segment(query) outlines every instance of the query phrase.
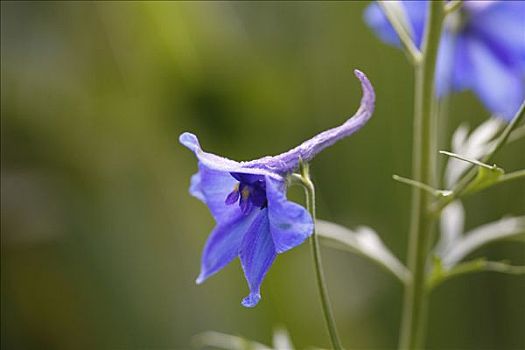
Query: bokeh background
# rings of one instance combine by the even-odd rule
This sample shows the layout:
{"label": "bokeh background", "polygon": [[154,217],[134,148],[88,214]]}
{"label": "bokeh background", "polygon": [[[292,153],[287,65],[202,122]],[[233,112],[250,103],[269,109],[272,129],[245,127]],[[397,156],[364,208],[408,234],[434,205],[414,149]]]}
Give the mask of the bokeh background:
{"label": "bokeh background", "polygon": [[[405,260],[410,188],[391,180],[391,174],[410,175],[411,150],[412,72],[401,51],[383,45],[363,23],[362,14],[367,2],[1,2],[1,341],[3,349],[190,349],[193,336],[208,329],[235,334],[269,344],[274,326],[286,326],[298,348],[328,345],[314,281],[310,251],[307,243],[279,257],[263,284],[261,304],[254,309],[244,309],[239,302],[248,292],[238,260],[200,287],[193,282],[199,271],[200,252],[214,221],[203,204],[188,195],[189,178],[197,170],[194,156],[177,142],[182,131],[198,133],[204,148],[240,161],[283,151],[320,131],[339,124],[356,110],[360,97],[359,84],[351,72],[355,67],[367,73],[377,90],[376,115],[362,131],[318,156],[312,165],[318,192],[319,217],[351,226],[371,225],[396,255]],[[483,273],[454,280],[438,288],[431,297],[428,344],[431,349],[525,349],[525,281],[524,277]],[[362,258],[328,248],[323,250],[328,284],[344,345],[354,349],[385,349],[396,347],[403,289],[396,280]],[[467,229],[499,218],[506,214],[524,214],[525,188],[522,180],[490,189],[467,200]],[[462,93],[451,98],[447,138],[462,121],[475,127],[490,115],[471,93]],[[516,264],[525,264],[523,246],[500,242],[476,253],[496,259],[509,259]],[[508,145],[496,161],[510,171],[524,167],[524,139]],[[303,203],[300,189],[292,189],[290,197]]]}

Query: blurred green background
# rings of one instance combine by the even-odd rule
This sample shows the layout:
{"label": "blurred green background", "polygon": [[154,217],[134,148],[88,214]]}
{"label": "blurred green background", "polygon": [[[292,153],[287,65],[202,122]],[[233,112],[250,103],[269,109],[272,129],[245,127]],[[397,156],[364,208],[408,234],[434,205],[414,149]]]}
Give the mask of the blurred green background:
{"label": "blurred green background", "polygon": [[[311,166],[318,187],[319,217],[351,226],[372,225],[395,254],[405,260],[410,188],[391,180],[391,174],[410,175],[411,149],[412,71],[399,50],[383,45],[363,23],[362,12],[368,2],[146,2],[1,2],[1,340],[3,349],[93,349],[101,348],[189,349],[194,335],[207,330],[236,334],[269,344],[274,326],[286,326],[298,348],[328,345],[314,281],[310,252],[306,244],[279,257],[263,284],[261,303],[254,309],[244,309],[239,302],[248,292],[238,260],[199,287],[193,282],[199,271],[201,249],[214,223],[205,206],[188,194],[189,178],[197,170],[194,156],[177,142],[182,131],[198,133],[204,148],[240,161],[283,151],[320,131],[341,123],[357,109],[361,92],[351,70],[358,68],[367,74],[377,90],[377,107],[374,117],[362,131],[318,156]],[[451,281],[437,289],[431,298],[428,344],[431,349],[525,349],[525,278],[486,273]],[[396,280],[365,260],[327,248],[323,251],[329,288],[343,341],[347,348],[395,348],[403,290]],[[517,181],[488,190],[467,200],[467,229],[508,215],[524,214],[525,185]],[[452,97],[448,136],[463,120],[475,127],[489,116],[472,94],[465,93]],[[523,246],[499,243],[476,253],[496,259],[509,259],[516,264],[525,264]],[[508,146],[496,161],[509,171],[524,167],[523,139]],[[302,192],[293,188],[290,197],[303,203]]]}

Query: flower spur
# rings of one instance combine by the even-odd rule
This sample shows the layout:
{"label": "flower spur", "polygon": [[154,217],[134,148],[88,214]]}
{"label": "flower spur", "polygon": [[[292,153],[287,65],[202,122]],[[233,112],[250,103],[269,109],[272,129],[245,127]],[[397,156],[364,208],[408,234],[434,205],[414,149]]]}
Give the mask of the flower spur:
{"label": "flower spur", "polygon": [[182,144],[194,152],[198,160],[198,172],[191,178],[190,193],[208,206],[216,222],[216,226],[210,234],[203,250],[200,273],[196,281],[198,285],[220,270],[238,256],[251,292],[242,301],[242,306],[253,307],[261,300],[260,287],[265,276],[277,255],[297,246],[305,241],[313,233],[313,221],[307,210],[299,205],[286,199],[286,176],[298,168],[300,160],[308,162],[320,151],[360,129],[370,118],[374,109],[375,96],[373,88],[366,76],[356,69],[355,74],[361,83],[363,94],[358,111],[342,125],[321,133],[287,152],[274,156],[269,156],[246,162],[238,162],[202,151],[196,135],[186,132],[180,135],[179,139]]}

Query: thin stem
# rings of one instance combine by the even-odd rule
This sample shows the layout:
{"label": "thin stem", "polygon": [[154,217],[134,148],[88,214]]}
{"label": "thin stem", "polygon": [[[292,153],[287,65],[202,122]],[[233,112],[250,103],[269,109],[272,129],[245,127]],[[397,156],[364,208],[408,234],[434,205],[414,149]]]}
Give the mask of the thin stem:
{"label": "thin stem", "polygon": [[489,154],[487,154],[482,160],[485,164],[492,160],[495,155],[506,143],[511,133],[520,123],[525,117],[525,101],[523,101],[518,111],[511,121],[503,131],[498,138],[494,147]]}
{"label": "thin stem", "polygon": [[[521,105],[517,113],[512,120],[506,127],[500,135],[491,151],[481,159],[481,163],[490,163],[498,151],[505,145],[511,134],[525,117],[525,100]],[[467,173],[461,178],[455,187],[451,195],[438,202],[432,210],[434,214],[439,214],[443,208],[463,194],[477,174],[478,168],[476,167],[471,167]]]}
{"label": "thin stem", "polygon": [[500,177],[496,183],[499,184],[505,182],[510,181],[521,178],[525,178],[525,169],[521,170],[520,170],[506,174]]}
{"label": "thin stem", "polygon": [[[380,7],[397,34],[400,39],[401,43],[405,50],[405,52],[412,64],[417,65],[421,60],[421,53],[413,41],[410,34],[409,29],[406,24],[406,17],[404,22],[399,18],[405,14],[402,11],[402,10],[396,2],[384,1],[377,1]],[[395,6],[398,6],[397,10]]]}
{"label": "thin stem", "polygon": [[489,170],[494,170],[496,165],[492,165],[492,166],[474,159],[468,158],[464,156],[452,152],[444,151],[439,151],[440,154],[443,154],[456,159],[478,166],[483,167]]}
{"label": "thin stem", "polygon": [[518,140],[525,136],[525,123],[524,125],[517,127],[513,130],[508,139],[508,143]]}
{"label": "thin stem", "polygon": [[[422,49],[422,61],[415,68],[415,92],[413,162],[413,180],[435,187],[436,157],[434,150],[436,141],[435,114],[436,105],[434,97],[434,79],[437,55],[444,14],[444,1],[431,1],[428,6],[429,14]],[[406,285],[402,314],[402,321],[399,348],[403,350],[420,348],[423,343],[428,297],[425,286],[426,282],[426,273],[425,269],[429,250],[429,245],[435,224],[434,218],[427,213],[432,199],[431,195],[425,191],[414,187],[412,198],[411,222],[409,238],[408,259],[408,266],[413,275],[412,283]]]}
{"label": "thin stem", "polygon": [[316,220],[315,197],[315,187],[310,177],[308,164],[300,163],[301,180],[306,192],[307,206],[314,223],[313,233],[311,237],[311,245],[315,271],[321,304],[326,325],[330,338],[332,348],[338,350],[343,349],[339,338],[335,321],[329,298],[323,271],[322,261],[320,249],[320,245],[315,225]]}
{"label": "thin stem", "polygon": [[425,191],[429,193],[433,196],[443,196],[448,194],[448,192],[446,191],[436,189],[426,184],[407,178],[396,175],[393,175],[392,178],[396,181],[415,187]]}

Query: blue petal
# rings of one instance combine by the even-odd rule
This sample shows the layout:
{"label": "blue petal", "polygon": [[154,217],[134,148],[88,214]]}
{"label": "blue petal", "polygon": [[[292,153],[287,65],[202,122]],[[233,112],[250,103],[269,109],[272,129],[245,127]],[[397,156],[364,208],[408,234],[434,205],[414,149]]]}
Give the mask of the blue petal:
{"label": "blue petal", "polygon": [[242,300],[242,305],[246,307],[254,307],[259,301],[261,297],[260,292],[260,286],[268,270],[275,259],[276,255],[274,244],[270,232],[267,209],[266,208],[256,212],[256,217],[245,236],[242,242],[239,255],[242,267],[250,290],[250,294]]}
{"label": "blue petal", "polygon": [[502,1],[494,4],[473,17],[469,26],[478,36],[482,37],[486,44],[492,47],[498,54],[501,60],[512,66],[525,68],[525,2],[521,1]]}
{"label": "blue petal", "polygon": [[179,136],[179,142],[195,153],[200,163],[207,167],[208,169],[230,173],[241,173],[270,176],[281,181],[281,176],[273,172],[258,168],[248,168],[244,166],[242,162],[238,162],[203,151],[196,136],[188,132],[185,132]]}
{"label": "blue petal", "polygon": [[302,243],[313,233],[313,221],[307,210],[301,206],[297,204],[287,200],[285,193],[285,183],[268,178],[266,182],[270,229],[276,252],[281,253],[293,248]]}
{"label": "blue petal", "polygon": [[206,279],[220,270],[233,260],[239,253],[239,249],[243,240],[251,225],[261,212],[254,211],[249,215],[245,216],[237,209],[237,214],[224,221],[220,222],[214,229],[208,238],[203,251],[200,274],[196,281],[199,284],[205,281]]}
{"label": "blue petal", "polygon": [[427,12],[428,6],[427,1],[403,1],[402,4],[405,8],[406,13],[411,24],[415,43],[417,47],[420,47],[422,42],[427,16]]}
{"label": "blue petal", "polygon": [[204,152],[201,148],[196,136],[190,133],[186,132],[180,135],[179,139],[181,143],[193,151],[201,163],[211,169],[225,172],[229,172],[238,177],[241,178],[240,174],[261,175],[281,181],[283,180],[282,175],[289,173],[296,169],[299,164],[299,159],[308,162],[316,155],[323,150],[340,140],[351,135],[362,128],[366,124],[373,114],[375,103],[375,92],[370,82],[364,73],[356,69],[354,73],[361,83],[362,92],[363,92],[359,108],[354,114],[341,125],[325,131],[302,143],[296,147],[288,151],[275,156],[267,156],[250,161],[240,162],[236,162],[210,153]]}
{"label": "blue petal", "polygon": [[453,38],[448,31],[445,31],[441,37],[437,60],[436,75],[436,92],[439,98],[440,97],[447,95],[452,87],[452,83],[454,67],[455,49],[456,47],[455,42],[456,38]]}
{"label": "blue petal", "polygon": [[467,43],[469,39],[468,35],[464,34],[459,34],[456,38],[452,39],[455,41],[454,49],[454,58],[453,60],[454,64],[452,76],[452,86],[454,90],[459,91],[469,88],[473,86],[473,81],[474,77],[473,70]]}
{"label": "blue petal", "polygon": [[204,202],[209,208],[217,223],[222,218],[230,215],[238,209],[236,206],[230,206],[225,203],[225,200],[235,187],[237,181],[228,172],[224,172],[211,169],[202,163],[199,163],[199,172],[194,175],[191,180],[190,193],[197,198]]}
{"label": "blue petal", "polygon": [[[374,2],[365,10],[364,17],[366,22],[384,42],[400,47],[401,45],[399,38],[378,4]],[[411,35],[417,47],[421,45],[422,38],[426,19],[427,1],[404,1],[399,3],[404,10],[411,30]]]}
{"label": "blue petal", "polygon": [[[248,162],[242,163],[244,167],[264,169],[273,172],[281,174],[289,173],[298,168],[300,159],[306,162],[310,161],[320,152],[328,147],[360,130],[368,121],[371,117],[373,113],[375,105],[375,92],[370,82],[364,73],[356,69],[354,73],[361,83],[362,95],[359,108],[354,114],[341,125],[324,131],[309,139],[288,151],[275,156],[268,156]],[[272,176],[273,179],[282,180],[282,178]]]}
{"label": "blue petal", "polygon": [[510,120],[518,110],[520,105],[525,97],[522,74],[508,67],[482,42],[478,40],[468,40],[468,49],[469,57],[472,63],[473,83],[473,89],[479,96],[489,110],[496,114],[504,117],[505,119]]}
{"label": "blue petal", "polygon": [[381,9],[377,3],[373,2],[372,4],[367,7],[364,13],[364,19],[367,24],[374,30],[381,40],[389,44],[397,46],[401,45],[400,41],[395,31],[389,22]]}
{"label": "blue petal", "polygon": [[190,194],[197,198],[206,204],[206,200],[203,192],[201,188],[201,176],[200,171],[196,173],[191,177],[190,185],[190,189],[189,190]]}

